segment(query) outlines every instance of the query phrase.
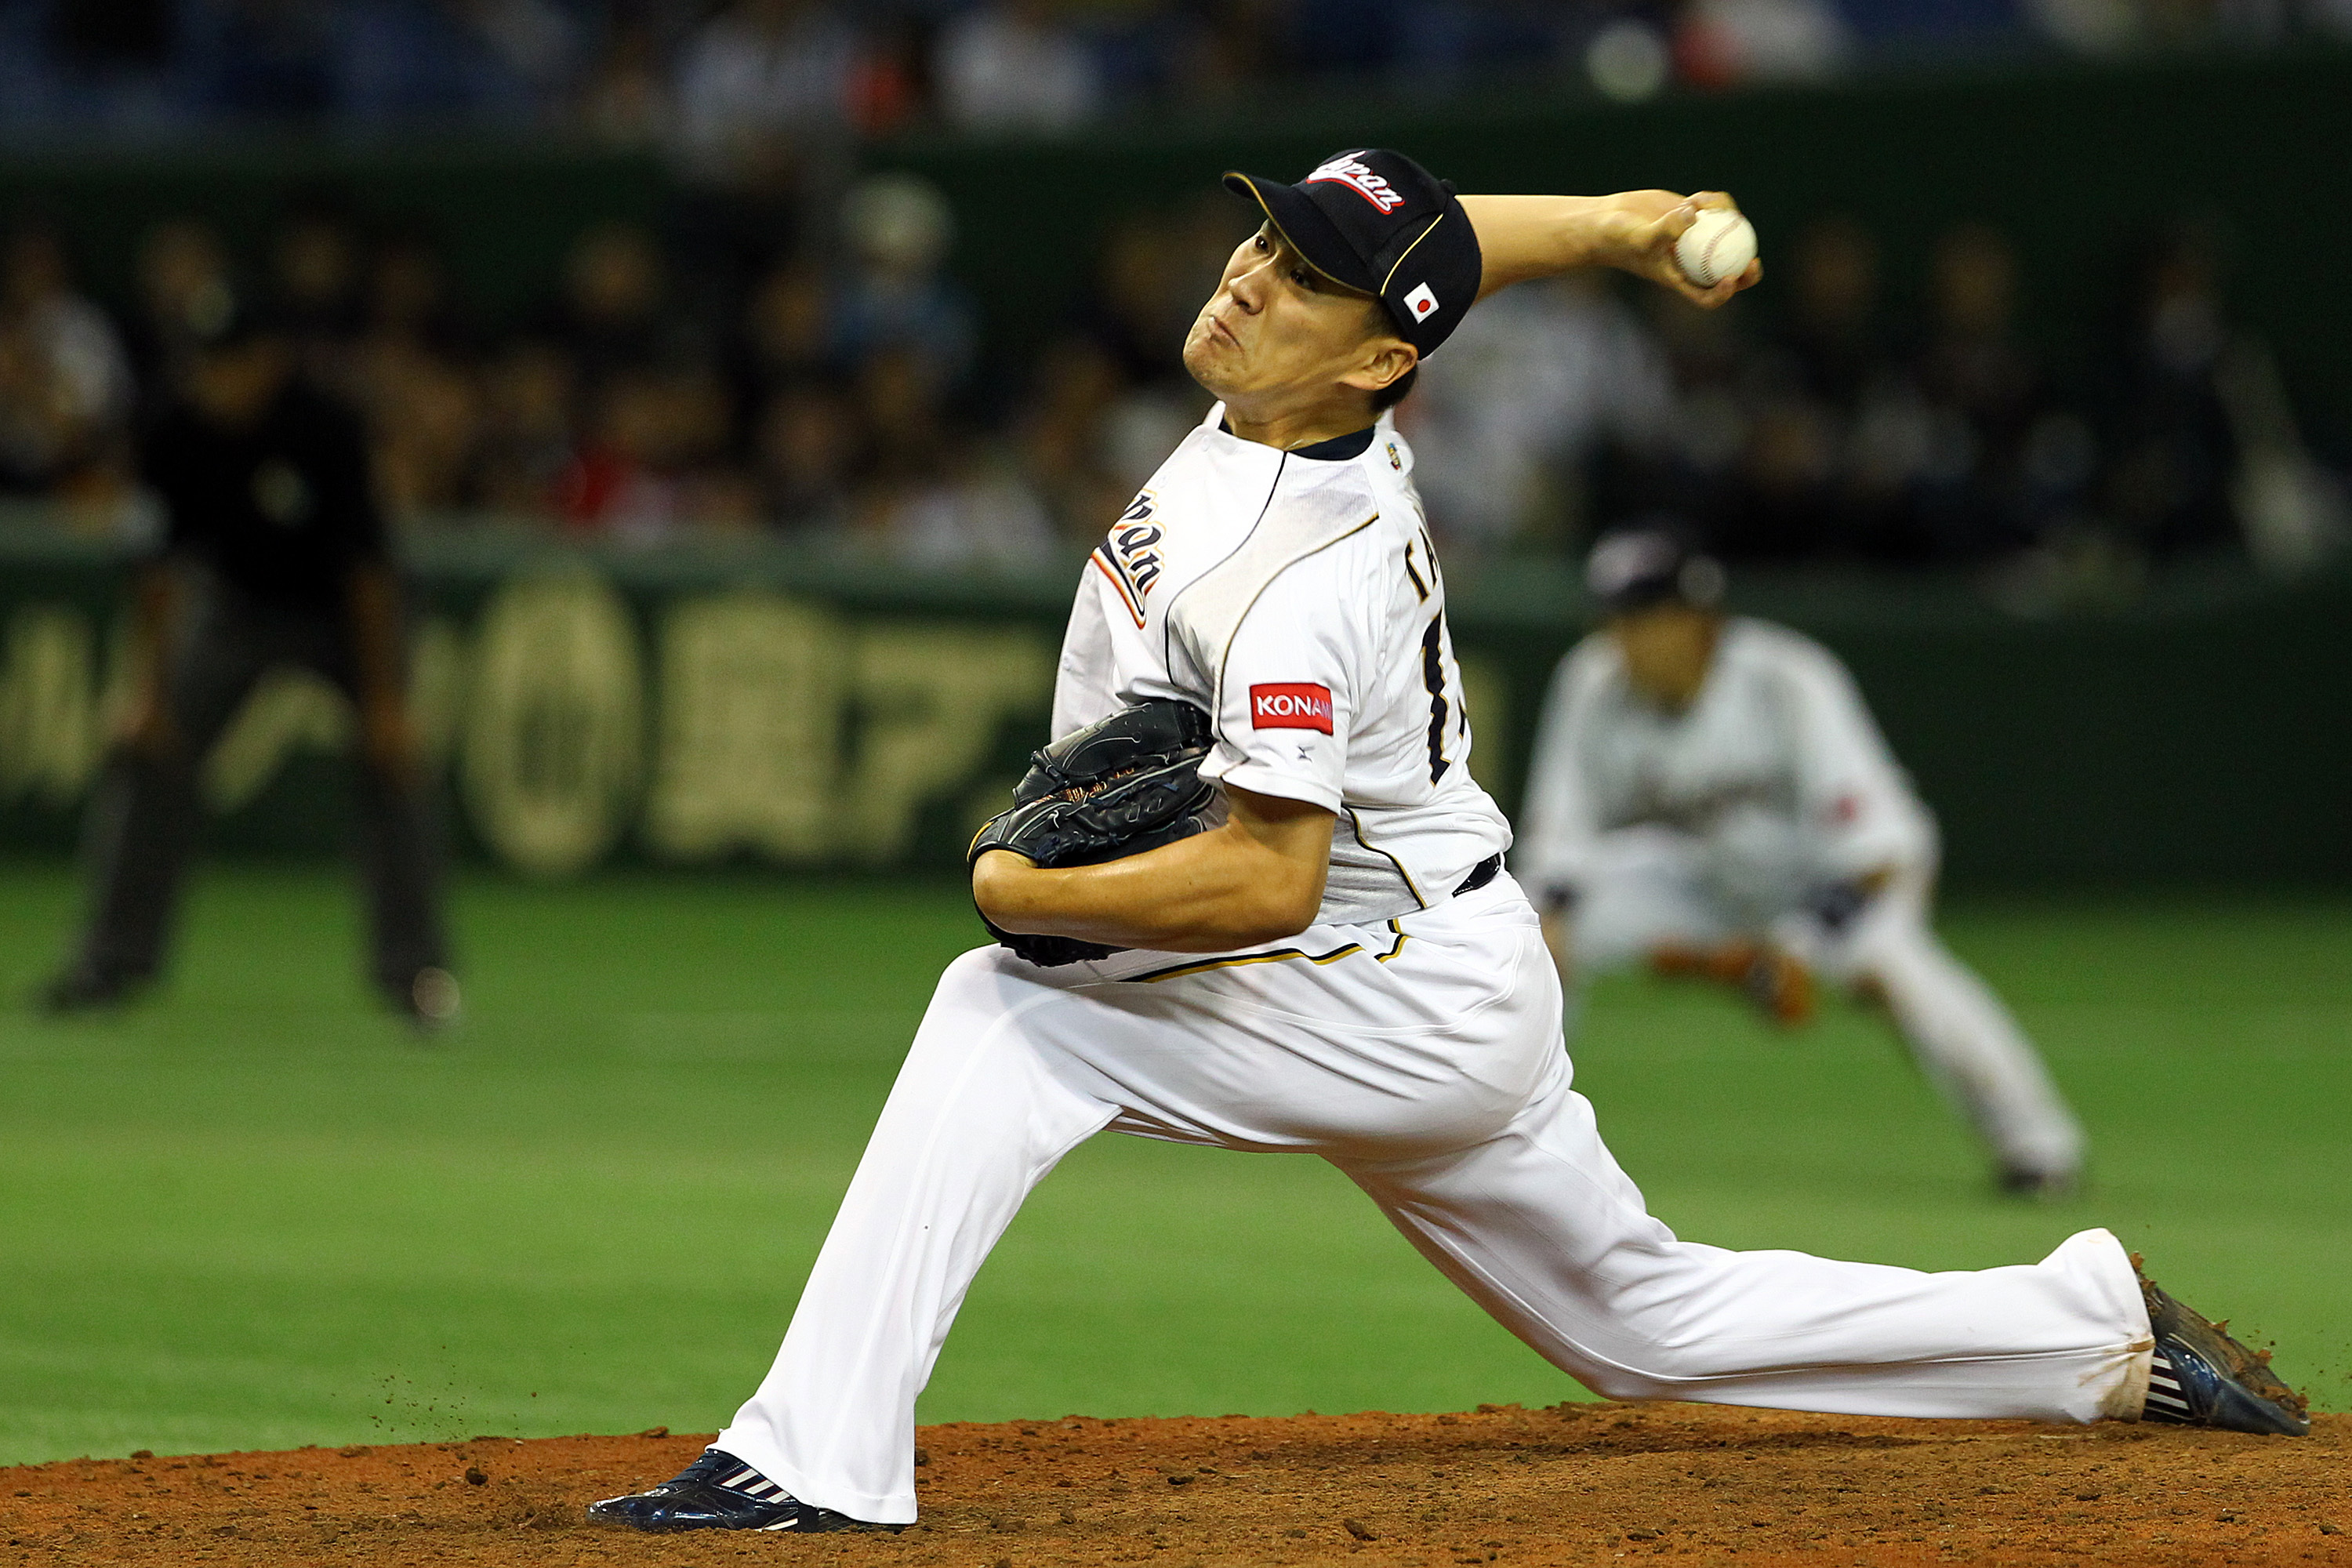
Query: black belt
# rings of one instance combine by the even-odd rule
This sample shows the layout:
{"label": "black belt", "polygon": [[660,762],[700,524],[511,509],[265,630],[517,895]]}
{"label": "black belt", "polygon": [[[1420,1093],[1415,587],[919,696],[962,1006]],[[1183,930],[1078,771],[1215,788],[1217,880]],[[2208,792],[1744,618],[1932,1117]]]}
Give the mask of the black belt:
{"label": "black belt", "polygon": [[1458,897],[1476,890],[1489,884],[1501,870],[1503,858],[1499,852],[1487,858],[1474,868],[1461,884],[1454,889],[1454,896]]}

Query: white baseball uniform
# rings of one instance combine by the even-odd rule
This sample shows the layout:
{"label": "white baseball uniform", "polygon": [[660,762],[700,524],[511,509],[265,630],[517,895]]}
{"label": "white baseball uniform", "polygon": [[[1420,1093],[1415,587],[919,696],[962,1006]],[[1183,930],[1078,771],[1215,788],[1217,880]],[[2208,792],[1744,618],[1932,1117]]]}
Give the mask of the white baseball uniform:
{"label": "white baseball uniform", "polygon": [[716,1443],[806,1502],[879,1523],[913,1520],[913,1407],[971,1279],[1025,1196],[1067,1151],[1103,1129],[1235,1150],[1319,1153],[1354,1178],[1423,1254],[1537,1351],[1601,1393],[1863,1413],[2088,1419],[2139,1412],[2151,1340],[2132,1268],[2112,1235],[2085,1231],[2035,1265],[1948,1275],[1685,1244],[1653,1218],[1601,1143],[1560,1046],[1560,992],[1532,909],[1507,875],[1457,892],[1508,839],[1507,825],[1465,768],[1471,741],[1406,447],[1387,419],[1360,437],[1288,454],[1224,432],[1219,409],[1182,441],[1087,565],[1062,659],[1053,727],[1063,733],[1139,699],[1181,697],[1212,714],[1217,740],[1206,775],[1337,813],[1328,891],[1318,921],[1296,937],[1220,956],[1139,951],[1048,970],[992,946],[964,954],[943,975],[766,1379]]}
{"label": "white baseball uniform", "polygon": [[[1668,712],[1631,689],[1617,643],[1604,632],[1586,638],[1559,666],[1538,734],[1514,870],[1538,900],[1565,903],[1570,960],[1580,975],[1638,962],[1661,945],[1705,946],[1736,938],[1770,938],[1840,983],[1869,983],[1883,998],[1926,1073],[1977,1127],[2006,1168],[2041,1174],[2073,1173],[2082,1158],[2083,1132],[2031,1045],[1993,992],[1937,940],[1927,918],[1938,853],[1935,824],[1885,743],[1848,672],[1826,648],[1793,631],[1750,618],[1727,620],[1703,688],[1686,711]],[[1889,874],[1885,889],[1856,910],[1824,902],[1824,892],[1874,873]]]}

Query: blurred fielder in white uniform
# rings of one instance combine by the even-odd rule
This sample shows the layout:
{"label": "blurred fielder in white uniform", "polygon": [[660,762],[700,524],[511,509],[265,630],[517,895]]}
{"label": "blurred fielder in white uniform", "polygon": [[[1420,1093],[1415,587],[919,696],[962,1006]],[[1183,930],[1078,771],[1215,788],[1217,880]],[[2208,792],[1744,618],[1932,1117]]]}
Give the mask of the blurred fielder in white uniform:
{"label": "blurred fielder in white uniform", "polygon": [[[1048,865],[991,837],[1089,803],[1047,793],[999,816],[974,839],[974,902],[1006,942],[962,955],[944,972],[766,1377],[702,1457],[668,1482],[592,1505],[594,1516],[643,1531],[892,1529],[916,1519],[914,1405],[978,1269],[1027,1194],[1069,1150],[1105,1129],[1229,1151],[1315,1154],[1347,1173],[1433,1264],[1540,1354],[1602,1393],[1855,1413],[2089,1419],[2160,1415],[2178,1387],[2180,1419],[2302,1430],[2284,1385],[2262,1394],[2243,1349],[2173,1352],[2165,1315],[2113,1234],[2083,1230],[2038,1263],[1943,1274],[1685,1242],[1652,1216],[1603,1144],[1560,1045],[1561,993],[1532,907],[1499,863],[1511,830],[1466,766],[1473,743],[1407,448],[1385,412],[1480,294],[1582,266],[1616,265],[1718,305],[1757,273],[1700,291],[1673,268],[1673,243],[1717,196],[1462,197],[1402,154],[1359,149],[1333,156],[1294,185],[1229,174],[1266,221],[1237,247],[1186,342],[1185,365],[1220,401],[1156,473],[1087,567],[1065,644],[1053,722],[1066,743],[1150,713],[1191,713],[1223,820],[1118,858]],[[1024,937],[1087,945],[1085,954],[1043,955]]]}
{"label": "blurred fielder in white uniform", "polygon": [[1783,1025],[1810,1016],[1813,973],[1885,1004],[1922,1068],[1991,1148],[2002,1187],[2020,1195],[2056,1197],[2074,1190],[2083,1157],[2083,1132],[2033,1049],[1997,996],[1937,939],[1928,920],[1938,856],[1936,825],[1885,743],[1847,670],[1827,649],[1790,629],[1719,612],[1723,572],[1663,524],[1612,533],[1593,550],[1587,580],[1609,623],[1570,652],[1556,674],[1538,738],[1513,869],[1544,912],[1553,952],[1570,980],[1643,962],[1665,973],[1700,975],[1739,986]]}

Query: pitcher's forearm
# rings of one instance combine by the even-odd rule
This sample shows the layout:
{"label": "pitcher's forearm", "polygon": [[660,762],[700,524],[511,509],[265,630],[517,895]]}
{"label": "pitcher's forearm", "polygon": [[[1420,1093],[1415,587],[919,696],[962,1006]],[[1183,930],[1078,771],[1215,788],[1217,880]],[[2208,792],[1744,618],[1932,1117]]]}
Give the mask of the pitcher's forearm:
{"label": "pitcher's forearm", "polygon": [[1520,195],[1465,195],[1460,198],[1478,237],[1484,271],[1480,298],[1513,284],[1606,263],[1619,196]]}
{"label": "pitcher's forearm", "polygon": [[1007,931],[1174,952],[1225,952],[1293,935],[1312,922],[1322,898],[1322,866],[1310,869],[1231,824],[1140,855],[1094,866],[1045,869],[1003,850],[984,854],[974,868],[974,899],[990,920]]}
{"label": "pitcher's forearm", "polygon": [[1467,195],[1459,198],[1477,235],[1482,257],[1481,299],[1510,285],[1591,267],[1610,267],[1657,283],[1706,308],[1717,307],[1760,278],[1760,266],[1753,264],[1739,276],[1704,289],[1685,279],[1673,258],[1674,243],[1703,210],[1734,205],[1723,192],[1703,192],[1688,196],[1664,190],[1636,190],[1602,196]]}

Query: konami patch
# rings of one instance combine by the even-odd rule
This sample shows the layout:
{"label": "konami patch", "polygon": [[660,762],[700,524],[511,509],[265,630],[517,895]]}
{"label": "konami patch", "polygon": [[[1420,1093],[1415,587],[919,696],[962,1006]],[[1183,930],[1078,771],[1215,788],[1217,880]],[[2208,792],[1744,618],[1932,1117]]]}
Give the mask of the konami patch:
{"label": "konami patch", "polygon": [[1274,683],[1253,685],[1250,689],[1252,725],[1254,729],[1281,728],[1315,730],[1329,736],[1333,731],[1333,707],[1329,689],[1314,683]]}

